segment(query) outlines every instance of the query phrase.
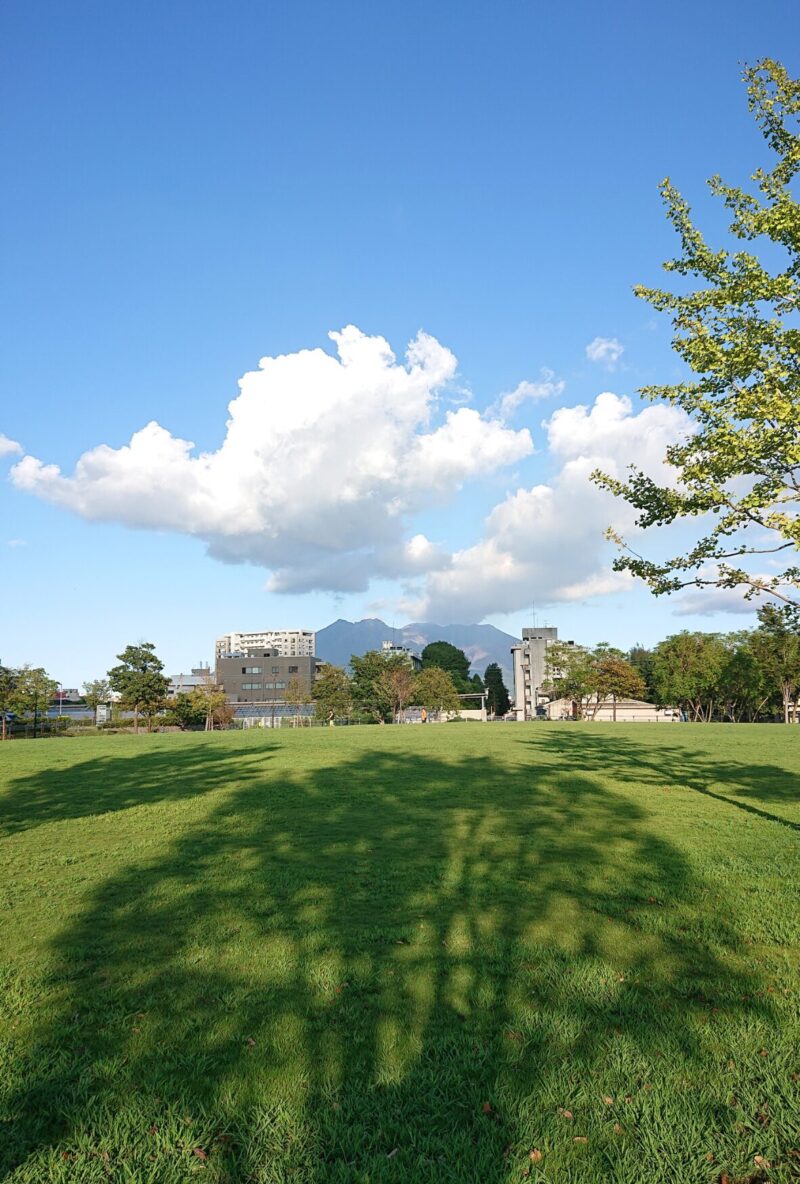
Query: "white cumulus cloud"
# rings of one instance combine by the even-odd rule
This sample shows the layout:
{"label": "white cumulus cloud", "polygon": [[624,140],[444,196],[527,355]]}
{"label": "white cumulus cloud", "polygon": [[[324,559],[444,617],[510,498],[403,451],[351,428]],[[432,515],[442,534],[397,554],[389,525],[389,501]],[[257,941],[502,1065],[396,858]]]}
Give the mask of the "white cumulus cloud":
{"label": "white cumulus cloud", "polygon": [[609,369],[613,369],[624,352],[624,346],[615,338],[606,338],[597,336],[586,347],[586,356],[590,361],[604,365]]}
{"label": "white cumulus cloud", "polygon": [[22,446],[16,441],[8,437],[0,432],[0,457],[8,455],[21,454],[23,451]]}
{"label": "white cumulus cloud", "polygon": [[81,455],[72,474],[27,455],[10,470],[14,485],[91,520],[115,521],[131,527],[177,531],[202,538],[213,556],[224,561],[256,563],[270,569],[269,588],[280,591],[361,591],[373,576],[410,576],[444,567],[450,559],[422,535],[407,539],[408,518],[420,509],[449,498],[469,479],[517,462],[534,451],[529,431],[512,429],[465,406],[439,415],[440,397],[457,370],[454,354],[423,331],[409,345],[402,365],[385,339],[349,327],[331,335],[338,357],[317,349],[264,359],[239,381],[240,393],[230,404],[226,435],[218,450],[196,454],[193,444],[151,421],[119,449],[102,444]]}
{"label": "white cumulus cloud", "polygon": [[628,505],[595,486],[589,478],[595,467],[622,477],[632,461],[655,477],[666,477],[662,460],[667,446],[690,431],[689,419],[678,409],[656,404],[634,414],[630,400],[608,392],[599,395],[590,409],[583,405],[557,410],[546,425],[550,455],[561,465],[550,482],[516,490],[488,514],[481,541],[454,554],[450,566],[428,576],[423,601],[416,606],[421,619],[478,620],[489,614],[517,611],[535,599],[538,603],[580,600],[630,586],[630,577],[611,571],[612,550],[602,536],[608,525],[631,532],[634,513]]}

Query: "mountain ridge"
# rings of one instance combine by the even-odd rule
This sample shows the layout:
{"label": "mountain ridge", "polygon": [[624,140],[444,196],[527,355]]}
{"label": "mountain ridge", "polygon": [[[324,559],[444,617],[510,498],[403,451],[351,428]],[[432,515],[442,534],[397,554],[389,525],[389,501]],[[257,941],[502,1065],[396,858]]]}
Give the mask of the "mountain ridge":
{"label": "mountain ridge", "polygon": [[346,666],[353,654],[360,655],[370,650],[379,649],[384,641],[390,640],[419,652],[429,643],[439,640],[447,641],[463,650],[470,660],[472,673],[483,675],[488,664],[495,661],[501,668],[506,686],[512,693],[513,677],[510,649],[519,639],[489,624],[466,624],[444,625],[434,622],[414,622],[398,627],[390,626],[377,616],[353,622],[339,618],[316,632],[316,652],[318,657],[339,666]]}

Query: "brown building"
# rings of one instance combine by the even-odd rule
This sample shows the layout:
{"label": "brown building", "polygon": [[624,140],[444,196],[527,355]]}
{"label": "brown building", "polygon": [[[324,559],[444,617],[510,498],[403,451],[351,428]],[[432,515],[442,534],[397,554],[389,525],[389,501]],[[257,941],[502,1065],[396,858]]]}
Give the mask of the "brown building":
{"label": "brown building", "polygon": [[228,701],[232,704],[258,704],[270,707],[287,702],[286,695],[287,689],[292,680],[297,680],[305,691],[310,693],[320,663],[316,657],[308,655],[285,656],[281,654],[274,648],[252,646],[245,648],[240,652],[218,657],[216,661],[216,682],[225,690]]}

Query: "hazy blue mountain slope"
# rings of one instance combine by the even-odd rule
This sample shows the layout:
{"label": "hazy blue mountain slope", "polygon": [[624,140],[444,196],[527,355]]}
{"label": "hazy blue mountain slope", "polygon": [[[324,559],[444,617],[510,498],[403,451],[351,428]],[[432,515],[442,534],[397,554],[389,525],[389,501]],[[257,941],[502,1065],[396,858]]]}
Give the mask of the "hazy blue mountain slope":
{"label": "hazy blue mountain slope", "polygon": [[391,640],[419,652],[430,642],[441,640],[447,641],[463,650],[471,660],[473,672],[482,676],[489,662],[497,662],[503,671],[504,679],[510,693],[513,689],[510,648],[518,639],[488,624],[441,625],[424,621],[393,628],[376,617],[355,622],[340,619],[317,631],[317,656],[336,665],[346,666],[352,654],[360,655],[372,649],[379,649],[385,640]]}

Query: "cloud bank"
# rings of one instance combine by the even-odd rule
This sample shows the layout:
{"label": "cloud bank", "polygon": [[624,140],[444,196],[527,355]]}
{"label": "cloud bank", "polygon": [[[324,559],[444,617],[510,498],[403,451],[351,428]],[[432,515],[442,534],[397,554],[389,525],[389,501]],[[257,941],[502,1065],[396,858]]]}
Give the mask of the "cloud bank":
{"label": "cloud bank", "polygon": [[516,490],[492,510],[485,520],[483,538],[475,545],[455,553],[447,569],[429,575],[422,601],[415,607],[422,619],[440,620],[446,613],[454,620],[477,620],[490,613],[513,612],[531,604],[572,601],[613,592],[629,586],[632,578],[610,570],[610,553],[602,535],[609,524],[631,533],[635,511],[590,482],[589,476],[596,467],[622,477],[633,458],[648,473],[666,478],[663,462],[666,446],[690,431],[689,419],[678,409],[656,404],[634,414],[630,400],[607,391],[598,396],[591,408],[582,405],[558,409],[545,425],[550,455],[560,466],[550,482]]}
{"label": "cloud bank", "polygon": [[523,406],[563,392],[563,383],[545,370],[538,383],[522,383],[483,413],[449,402],[457,363],[451,351],[421,331],[398,362],[386,340],[349,326],[331,336],[337,355],[316,349],[264,359],[239,381],[240,393],[230,404],[224,439],[217,450],[197,453],[193,444],[151,421],[121,447],[98,446],[81,455],[72,474],[27,455],[10,469],[15,486],[90,520],[118,522],[132,528],[173,531],[203,539],[211,556],[228,563],[250,563],[269,569],[268,590],[285,593],[365,591],[373,579],[400,580],[405,604],[418,619],[475,620],[539,603],[577,600],[616,591],[630,582],[610,570],[612,550],[602,536],[608,524],[630,533],[634,511],[589,481],[595,467],[622,476],[631,460],[658,478],[667,445],[686,434],[691,424],[680,410],[656,404],[635,412],[629,399],[605,391],[589,406],[559,407],[542,426],[548,450],[538,460],[550,474],[546,481],[509,492],[476,526],[477,542],[453,553],[418,530],[415,516],[448,505],[468,481],[500,472],[534,454],[530,430],[510,428],[504,420]]}
{"label": "cloud bank", "polygon": [[29,455],[10,471],[14,485],[90,520],[118,522],[130,527],[175,531],[202,538],[215,559],[261,565],[270,569],[269,589],[284,592],[364,590],[373,576],[412,577],[447,564],[450,557],[420,534],[407,539],[409,518],[423,508],[447,501],[470,479],[512,464],[533,453],[529,430],[514,430],[465,406],[441,414],[440,395],[456,374],[456,357],[431,336],[420,332],[408,347],[401,365],[385,340],[349,326],[331,335],[338,356],[317,349],[264,359],[239,381],[240,393],[230,404],[226,435],[218,451],[194,454],[194,445],[151,421],[119,449],[102,444],[81,456],[71,477]]}

